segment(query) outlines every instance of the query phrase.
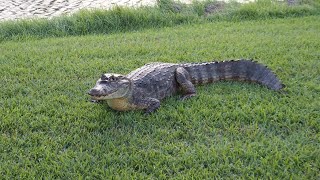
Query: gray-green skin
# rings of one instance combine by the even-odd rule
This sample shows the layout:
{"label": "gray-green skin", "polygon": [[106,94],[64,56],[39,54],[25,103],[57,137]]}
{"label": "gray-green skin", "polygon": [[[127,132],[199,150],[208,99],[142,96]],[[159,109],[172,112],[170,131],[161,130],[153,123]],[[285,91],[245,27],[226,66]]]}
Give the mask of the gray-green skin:
{"label": "gray-green skin", "polygon": [[182,64],[164,63],[157,62],[147,64],[133,71],[127,75],[113,74],[103,74],[96,84],[88,93],[92,98],[94,100],[106,100],[109,106],[115,110],[124,111],[129,110],[144,109],[146,113],[151,113],[160,107],[160,101],[166,97],[173,95],[180,91],[183,94],[182,99],[189,98],[196,95],[195,85],[210,83],[221,80],[232,80],[253,82],[261,84],[273,90],[278,91],[285,87],[284,86],[270,69],[265,66],[250,60],[231,60],[231,61],[200,63],[186,63]]}

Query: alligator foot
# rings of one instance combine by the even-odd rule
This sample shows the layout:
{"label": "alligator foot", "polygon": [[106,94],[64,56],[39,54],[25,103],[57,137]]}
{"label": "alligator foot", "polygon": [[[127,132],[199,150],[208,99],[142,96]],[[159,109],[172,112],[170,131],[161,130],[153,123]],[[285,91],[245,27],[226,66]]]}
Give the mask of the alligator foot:
{"label": "alligator foot", "polygon": [[194,93],[192,94],[188,94],[184,95],[179,99],[183,101],[195,96],[197,95]]}

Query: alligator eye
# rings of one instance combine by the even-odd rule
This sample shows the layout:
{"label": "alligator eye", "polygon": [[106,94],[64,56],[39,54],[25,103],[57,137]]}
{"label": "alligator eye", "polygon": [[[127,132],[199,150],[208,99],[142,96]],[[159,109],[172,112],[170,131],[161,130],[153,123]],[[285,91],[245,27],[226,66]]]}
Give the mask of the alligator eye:
{"label": "alligator eye", "polygon": [[113,74],[112,77],[111,75],[109,79],[112,81],[115,81],[116,79],[116,78]]}
{"label": "alligator eye", "polygon": [[108,80],[108,77],[104,74],[102,74],[101,76],[101,80],[105,80],[103,81]]}

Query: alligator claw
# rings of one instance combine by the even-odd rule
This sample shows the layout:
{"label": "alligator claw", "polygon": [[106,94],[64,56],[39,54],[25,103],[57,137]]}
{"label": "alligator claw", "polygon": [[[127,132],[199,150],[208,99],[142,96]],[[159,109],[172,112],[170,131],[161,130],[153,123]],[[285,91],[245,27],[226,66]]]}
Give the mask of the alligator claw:
{"label": "alligator claw", "polygon": [[196,96],[196,94],[188,94],[183,96],[179,99],[182,101],[186,100],[192,97]]}

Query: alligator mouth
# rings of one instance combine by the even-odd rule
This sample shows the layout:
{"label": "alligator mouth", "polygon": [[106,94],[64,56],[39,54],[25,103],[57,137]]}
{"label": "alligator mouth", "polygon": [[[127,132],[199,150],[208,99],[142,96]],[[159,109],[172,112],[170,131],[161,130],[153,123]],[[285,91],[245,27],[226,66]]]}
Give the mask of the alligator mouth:
{"label": "alligator mouth", "polygon": [[116,91],[109,91],[108,93],[104,92],[102,92],[99,90],[95,89],[91,89],[88,93],[92,98],[92,99],[99,100],[104,99],[111,95],[111,94],[115,92]]}
{"label": "alligator mouth", "polygon": [[95,97],[100,98],[109,96],[109,95],[113,93],[109,93],[107,94],[88,94],[92,97]]}
{"label": "alligator mouth", "polygon": [[112,93],[105,94],[107,93],[102,94],[94,93],[90,91],[88,93],[92,98],[96,99],[100,98],[98,99],[104,98],[110,95]]}
{"label": "alligator mouth", "polygon": [[106,97],[108,96],[106,95],[91,95],[91,98],[95,100],[100,100],[105,98]]}

